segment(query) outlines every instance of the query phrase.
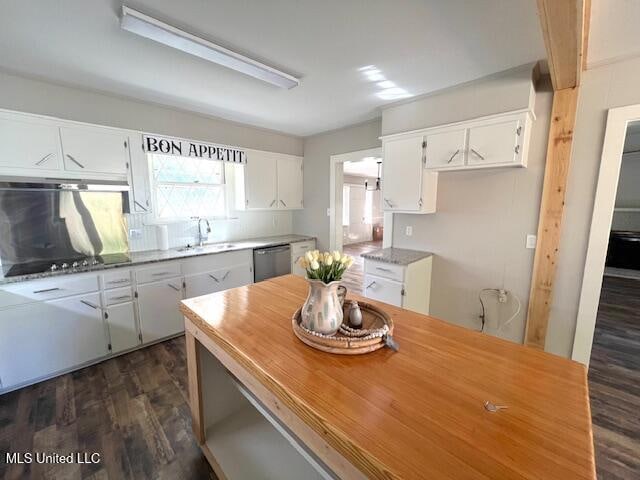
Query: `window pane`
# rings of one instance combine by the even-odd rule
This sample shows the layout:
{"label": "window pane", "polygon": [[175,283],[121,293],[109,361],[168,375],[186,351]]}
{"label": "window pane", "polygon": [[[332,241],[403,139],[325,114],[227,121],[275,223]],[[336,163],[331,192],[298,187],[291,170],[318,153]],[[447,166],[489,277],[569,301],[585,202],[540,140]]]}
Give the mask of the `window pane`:
{"label": "window pane", "polygon": [[152,163],[153,177],[156,182],[200,183],[213,184],[222,184],[224,181],[224,163],[220,161],[215,161],[203,159],[186,157],[159,155],[153,154],[152,156]]}
{"label": "window pane", "polygon": [[212,186],[176,185],[156,184],[156,208],[158,218],[167,219],[187,218],[196,216],[200,217],[225,216],[224,191],[224,186]]}

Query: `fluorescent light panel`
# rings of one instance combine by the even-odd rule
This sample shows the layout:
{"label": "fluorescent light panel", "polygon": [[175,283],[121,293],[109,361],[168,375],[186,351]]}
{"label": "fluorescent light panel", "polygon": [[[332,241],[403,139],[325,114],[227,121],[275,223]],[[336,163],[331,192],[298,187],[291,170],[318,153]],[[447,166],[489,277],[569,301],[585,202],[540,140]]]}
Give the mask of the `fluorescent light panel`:
{"label": "fluorescent light panel", "polygon": [[203,39],[195,36],[123,5],[123,12],[121,20],[121,28],[130,32],[184,52],[226,67],[280,87],[290,89],[301,84],[299,79],[264,64]]}

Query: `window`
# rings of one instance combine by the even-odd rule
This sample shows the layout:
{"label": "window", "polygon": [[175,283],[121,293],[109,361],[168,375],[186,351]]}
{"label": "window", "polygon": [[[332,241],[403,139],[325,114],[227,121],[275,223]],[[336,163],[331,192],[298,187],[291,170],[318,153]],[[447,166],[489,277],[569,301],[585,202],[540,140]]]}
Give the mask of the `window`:
{"label": "window", "polygon": [[350,224],[350,187],[347,185],[343,185],[343,202],[342,221],[342,225],[348,227]]}
{"label": "window", "polygon": [[152,175],[152,181],[155,215],[158,220],[182,220],[194,217],[213,217],[226,215],[224,162],[196,158],[166,155],[150,154],[149,158]]}
{"label": "window", "polygon": [[365,190],[365,195],[364,218],[364,223],[369,225],[373,224],[373,191],[369,190]]}

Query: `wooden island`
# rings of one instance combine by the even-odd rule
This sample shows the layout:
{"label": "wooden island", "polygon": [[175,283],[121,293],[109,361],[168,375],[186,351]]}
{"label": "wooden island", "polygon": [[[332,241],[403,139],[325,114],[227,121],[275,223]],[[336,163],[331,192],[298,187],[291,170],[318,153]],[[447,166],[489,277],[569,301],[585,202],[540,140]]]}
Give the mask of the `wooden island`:
{"label": "wooden island", "polygon": [[[395,323],[395,338],[401,347],[397,354],[388,349],[357,356],[334,355],[314,350],[293,336],[290,317],[306,298],[308,284],[301,278],[289,275],[246,286],[182,301],[181,309],[185,317],[190,399],[194,431],[213,470],[222,479],[396,478],[401,479],[596,479],[586,369],[582,364],[450,324],[440,320],[367,299],[389,312]],[[485,401],[509,407],[492,413],[484,407]]]}

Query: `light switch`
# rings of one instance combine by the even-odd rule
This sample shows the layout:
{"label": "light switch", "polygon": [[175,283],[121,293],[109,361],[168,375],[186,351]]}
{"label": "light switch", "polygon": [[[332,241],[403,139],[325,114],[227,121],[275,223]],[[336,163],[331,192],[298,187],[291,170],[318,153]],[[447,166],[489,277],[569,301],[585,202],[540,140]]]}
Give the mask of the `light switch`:
{"label": "light switch", "polygon": [[405,232],[406,236],[412,236],[413,231],[412,226],[406,226]]}
{"label": "light switch", "polygon": [[526,237],[526,248],[529,249],[536,249],[537,237],[536,235],[528,234]]}

